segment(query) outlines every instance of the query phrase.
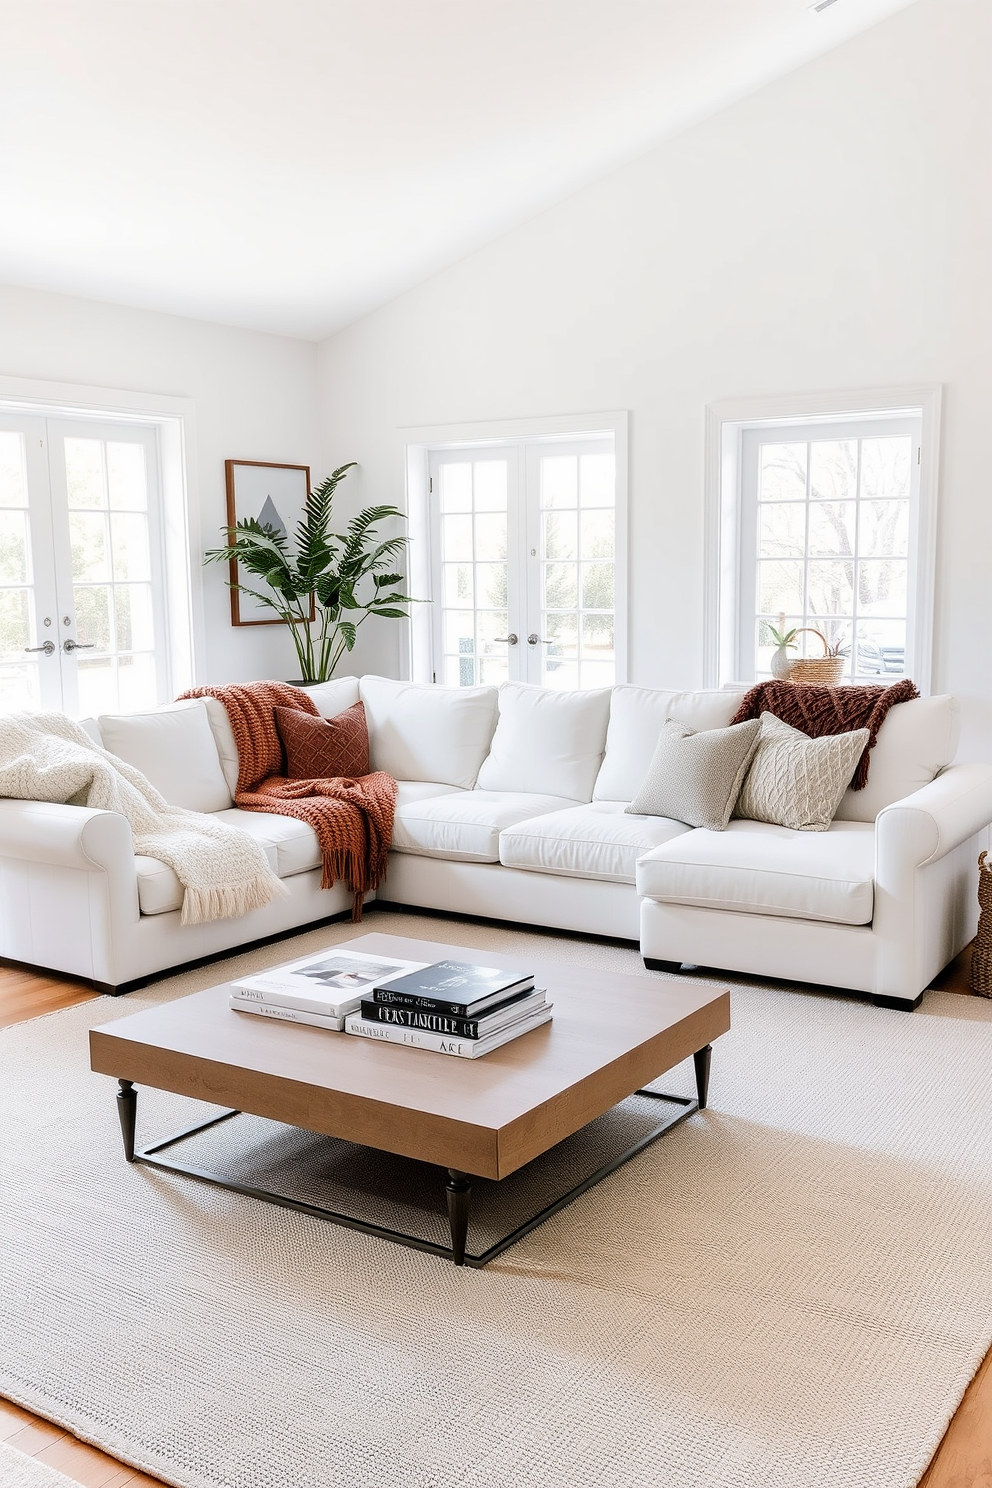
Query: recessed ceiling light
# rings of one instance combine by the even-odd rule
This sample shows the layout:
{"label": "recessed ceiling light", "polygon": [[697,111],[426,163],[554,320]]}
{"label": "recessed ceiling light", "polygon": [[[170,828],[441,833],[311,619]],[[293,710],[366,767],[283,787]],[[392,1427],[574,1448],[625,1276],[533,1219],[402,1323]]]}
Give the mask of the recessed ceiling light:
{"label": "recessed ceiling light", "polygon": [[823,11],[835,2],[835,0],[807,0],[807,9],[812,13],[817,13]]}

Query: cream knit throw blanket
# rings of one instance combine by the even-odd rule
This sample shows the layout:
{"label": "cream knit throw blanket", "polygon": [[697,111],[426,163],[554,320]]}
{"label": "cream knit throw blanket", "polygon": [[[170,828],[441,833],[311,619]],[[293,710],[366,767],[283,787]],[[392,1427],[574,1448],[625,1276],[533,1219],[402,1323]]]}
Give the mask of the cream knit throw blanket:
{"label": "cream knit throw blanket", "polygon": [[182,924],[191,924],[241,916],[289,892],[269,867],[263,850],[248,833],[213,820],[210,816],[170,805],[139,771],[93,743],[83,728],[63,714],[52,712],[0,716],[0,797],[66,803],[113,811],[125,816],[131,828],[135,853],[160,860],[174,870],[184,888]]}

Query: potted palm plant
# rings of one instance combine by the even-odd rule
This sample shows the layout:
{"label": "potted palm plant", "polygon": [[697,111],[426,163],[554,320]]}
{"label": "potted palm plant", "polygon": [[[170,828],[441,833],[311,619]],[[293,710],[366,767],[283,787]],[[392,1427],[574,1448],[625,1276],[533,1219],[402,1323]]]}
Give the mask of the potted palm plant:
{"label": "potted palm plant", "polygon": [[407,618],[412,600],[399,589],[403,577],[394,569],[410,538],[404,534],[379,540],[377,524],[404,515],[391,505],[372,506],[360,511],[340,534],[331,530],[333,498],[338,485],[357,462],[350,462],[338,468],[310,492],[293,540],[282,530],[249,517],[225,529],[227,545],[206,552],[203,563],[236,561],[242,570],[258,582],[228,582],[272,610],[290,626],[303,682],[312,683],[329,679],[344,654],[354,649],[358,628],[372,615],[390,619]]}

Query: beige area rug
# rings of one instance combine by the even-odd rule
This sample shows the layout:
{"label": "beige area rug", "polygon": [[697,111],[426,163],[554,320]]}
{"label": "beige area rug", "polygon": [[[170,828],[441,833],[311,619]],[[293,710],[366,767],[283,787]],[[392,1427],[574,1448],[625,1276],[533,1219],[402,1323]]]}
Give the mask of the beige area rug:
{"label": "beige area rug", "polygon": [[79,1488],[72,1481],[61,1473],[5,1444],[0,1441],[0,1485],[4,1488]]}
{"label": "beige area rug", "polygon": [[[354,935],[341,924],[144,989],[18,1025],[1,1035],[3,1163],[0,1310],[0,1392],[179,1488],[913,1488],[992,1338],[992,1003],[934,992],[912,1016],[844,999],[732,980],[733,1030],[715,1045],[709,1110],[689,1119],[480,1272],[122,1160],[112,1081],[87,1071],[87,1027]],[[376,911],[365,928],[620,970],[641,970],[634,949]],[[202,1110],[172,1095],[141,1091],[138,1138],[168,1133]],[[675,1091],[691,1089],[691,1068],[661,1082]],[[241,1117],[218,1128],[232,1142]]]}

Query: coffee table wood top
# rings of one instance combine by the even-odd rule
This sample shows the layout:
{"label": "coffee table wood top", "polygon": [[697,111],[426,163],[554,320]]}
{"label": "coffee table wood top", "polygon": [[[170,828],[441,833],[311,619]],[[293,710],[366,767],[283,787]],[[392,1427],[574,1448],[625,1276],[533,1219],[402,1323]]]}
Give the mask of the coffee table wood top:
{"label": "coffee table wood top", "polygon": [[671,978],[629,975],[384,934],[367,934],[346,942],[350,950],[430,963],[446,958],[534,973],[554,1004],[553,1020],[481,1058],[470,1060],[236,1012],[229,1005],[229,982],[91,1030],[91,1068],[99,1072],[484,1177],[499,1179],[516,1170],[718,1037],[730,1028],[729,991]]}

